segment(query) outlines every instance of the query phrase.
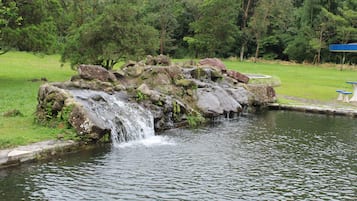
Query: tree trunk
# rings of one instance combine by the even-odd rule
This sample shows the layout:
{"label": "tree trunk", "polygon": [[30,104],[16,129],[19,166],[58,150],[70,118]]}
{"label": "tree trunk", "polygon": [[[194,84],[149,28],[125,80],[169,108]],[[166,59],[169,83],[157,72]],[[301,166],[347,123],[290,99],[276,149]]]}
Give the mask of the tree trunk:
{"label": "tree trunk", "polygon": [[160,54],[164,54],[165,43],[166,31],[163,27],[162,29],[161,32],[160,36],[161,34],[160,39]]}
{"label": "tree trunk", "polygon": [[322,43],[323,35],[323,29],[321,28],[319,40],[319,46],[317,54],[317,58],[316,60],[317,64],[320,64],[321,56]]}
{"label": "tree trunk", "polygon": [[344,67],[345,59],[345,52],[343,52],[343,54],[341,64],[340,71],[342,71]]}
{"label": "tree trunk", "polygon": [[254,62],[256,62],[258,58],[259,54],[259,52],[260,44],[258,40],[256,42],[257,47],[256,45],[256,49]]}
{"label": "tree trunk", "polygon": [[[249,9],[251,5],[251,0],[248,0],[246,7],[244,5],[244,0],[242,2],[242,8],[244,11],[243,20],[242,24],[241,29],[243,32],[243,34],[245,29],[246,29],[248,17],[249,11]],[[247,44],[247,39],[245,38],[243,38],[244,41],[241,47],[240,54],[240,61],[243,61],[244,59],[244,54],[245,48]]]}
{"label": "tree trunk", "polygon": [[245,43],[243,43],[241,47],[240,54],[240,61],[243,61],[244,57],[244,55]]}

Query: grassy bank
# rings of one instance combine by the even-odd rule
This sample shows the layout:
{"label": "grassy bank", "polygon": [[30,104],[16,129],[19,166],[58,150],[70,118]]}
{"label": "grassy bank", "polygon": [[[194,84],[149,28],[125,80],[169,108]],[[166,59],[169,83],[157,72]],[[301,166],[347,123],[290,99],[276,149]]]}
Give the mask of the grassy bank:
{"label": "grassy bank", "polygon": [[[16,52],[11,52],[0,56],[0,149],[50,139],[56,138],[58,134],[62,134],[69,131],[59,128],[48,128],[34,124],[34,113],[36,109],[37,101],[37,91],[42,82],[33,80],[44,78],[51,82],[69,80],[72,75],[77,73],[70,69],[69,65],[61,66],[58,55],[46,56],[37,56],[30,53]],[[331,68],[322,68],[314,66],[298,65],[287,65],[267,63],[260,63],[229,61],[224,61],[228,68],[237,70],[244,73],[251,73],[264,74],[276,76],[281,79],[282,85],[276,89],[279,95],[283,95],[294,96],[302,98],[329,101],[335,100],[337,96],[335,90],[338,89],[352,90],[352,86],[344,82],[350,80],[357,80],[357,71],[353,71],[349,70],[341,71]],[[2,117],[4,112],[16,109],[22,113],[22,116],[10,117]]]}
{"label": "grassy bank", "polygon": [[[50,81],[61,81],[68,80],[75,72],[67,65],[61,66],[58,55],[52,56],[37,56],[30,53],[16,52],[11,52],[0,56],[0,148],[4,148],[13,146],[22,145],[34,142],[50,139],[54,139],[57,135],[69,131],[59,128],[48,128],[34,124],[34,113],[36,109],[37,101],[37,93],[39,86],[43,83],[40,81],[34,81],[43,78],[45,78]],[[12,117],[4,117],[2,114],[7,111],[16,109],[19,110],[23,115]]]}
{"label": "grassy bank", "polygon": [[281,86],[276,88],[277,94],[282,95],[293,96],[307,99],[311,99],[323,101],[331,101],[335,100],[337,96],[336,89],[342,89],[353,92],[352,86],[345,81],[357,81],[357,71],[349,70],[345,70],[341,71],[337,68],[320,67],[309,65],[290,64],[266,63],[240,62],[232,61],[224,61],[228,68],[236,70],[243,73],[253,73],[270,75],[279,77],[281,81]]}

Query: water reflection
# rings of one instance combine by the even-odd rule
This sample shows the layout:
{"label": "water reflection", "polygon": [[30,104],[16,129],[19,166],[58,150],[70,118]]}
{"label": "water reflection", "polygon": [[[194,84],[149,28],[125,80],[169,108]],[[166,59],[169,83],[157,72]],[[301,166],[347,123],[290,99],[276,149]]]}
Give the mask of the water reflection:
{"label": "water reflection", "polygon": [[166,144],[155,143],[151,146],[139,145],[117,148],[108,147],[50,161],[46,163],[34,164],[0,172],[0,200],[20,200],[21,198],[39,200],[301,200],[305,199],[310,200],[322,199],[357,200],[357,164],[356,151],[357,127],[355,119],[289,112],[268,112],[260,115],[248,115],[232,121],[218,123],[214,126],[192,130],[176,129],[163,133]]}

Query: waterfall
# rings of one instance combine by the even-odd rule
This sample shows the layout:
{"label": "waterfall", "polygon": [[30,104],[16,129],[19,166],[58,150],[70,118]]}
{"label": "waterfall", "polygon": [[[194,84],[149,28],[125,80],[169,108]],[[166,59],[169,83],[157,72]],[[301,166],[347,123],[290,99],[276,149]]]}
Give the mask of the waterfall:
{"label": "waterfall", "polygon": [[112,100],[112,96],[108,96],[111,98],[109,103],[114,110],[113,111],[115,114],[115,119],[109,120],[111,127],[111,136],[113,144],[119,144],[122,142],[126,142],[145,139],[154,136],[154,126],[153,117],[150,111],[146,110],[139,105],[135,103],[131,103],[125,102],[119,99]]}
{"label": "waterfall", "polygon": [[88,90],[70,90],[71,93],[78,102],[80,102],[89,113],[92,120],[103,128],[110,130],[112,145],[117,146],[124,142],[134,141],[146,139],[155,136],[154,127],[154,118],[150,111],[146,110],[138,104],[128,102],[123,94],[119,93],[111,95],[104,92]]}

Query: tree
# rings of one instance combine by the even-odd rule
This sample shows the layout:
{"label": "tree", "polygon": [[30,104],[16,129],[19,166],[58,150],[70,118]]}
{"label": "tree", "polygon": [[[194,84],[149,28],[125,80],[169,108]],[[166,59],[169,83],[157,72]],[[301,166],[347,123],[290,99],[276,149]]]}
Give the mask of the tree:
{"label": "tree", "polygon": [[15,1],[8,1],[6,5],[0,1],[0,55],[4,54],[10,50],[14,45],[13,44],[17,41],[15,40],[14,39],[13,34],[15,34],[16,30],[17,27],[20,26],[23,19],[19,14],[19,10]]}
{"label": "tree", "polygon": [[[258,58],[260,49],[264,46],[270,46],[275,47],[272,49],[280,49],[281,52],[277,53],[281,54],[283,48],[278,47],[282,46],[283,40],[286,40],[287,35],[292,22],[291,14],[293,9],[292,0],[265,0],[263,1],[259,1],[257,5],[254,10],[254,14],[252,16],[249,21],[248,27],[253,36],[256,45],[255,52],[255,60]],[[273,58],[278,57],[272,52],[268,52]]]}
{"label": "tree", "polygon": [[185,38],[191,48],[198,52],[204,53],[207,56],[222,56],[231,49],[232,45],[235,41],[234,35],[238,30],[236,23],[236,21],[238,14],[236,11],[238,7],[237,1],[233,0],[204,0],[202,4],[199,5],[199,9],[200,15],[197,21],[190,24],[190,26],[194,32],[194,37],[189,36]]}
{"label": "tree", "polygon": [[146,9],[148,13],[148,20],[152,26],[159,30],[160,40],[160,54],[165,54],[172,50],[176,48],[172,45],[174,41],[173,35],[175,30],[178,26],[177,18],[182,10],[182,5],[181,1],[171,0],[161,1],[163,0],[152,0],[146,5]]}
{"label": "tree", "polygon": [[339,42],[344,43],[352,42],[356,42],[357,38],[357,2],[352,0],[347,0],[342,2],[340,7],[338,7],[338,11],[339,15],[332,15],[331,17],[335,23],[336,25],[337,33],[336,38]]}
{"label": "tree", "polygon": [[2,28],[1,35],[3,44],[7,46],[7,49],[13,48],[22,51],[27,51],[49,53],[59,52],[56,50],[61,48],[58,38],[58,29],[57,25],[61,20],[61,15],[63,15],[62,8],[58,0],[34,0],[30,1],[24,0],[8,0],[6,1],[2,1],[5,6],[7,15],[11,13],[11,20]]}
{"label": "tree", "polygon": [[254,5],[257,1],[258,0],[242,0],[241,3],[241,9],[243,14],[242,17],[240,29],[242,33],[240,38],[242,41],[240,52],[240,60],[243,61],[244,55],[245,50],[248,42],[250,40],[250,36],[248,28],[248,22],[251,16],[253,11]]}
{"label": "tree", "polygon": [[63,61],[69,60],[73,66],[77,64],[86,63],[101,65],[110,70],[120,59],[136,59],[146,54],[152,53],[157,50],[158,41],[157,38],[157,32],[153,27],[146,25],[140,17],[141,15],[138,10],[138,7],[126,0],[122,0],[113,4],[109,4],[99,16],[96,20],[84,24],[77,30],[70,35],[62,56]]}
{"label": "tree", "polygon": [[256,43],[255,60],[258,58],[260,46],[261,46],[261,41],[267,32],[270,22],[269,18],[270,18],[273,6],[273,0],[268,0],[264,1],[259,1],[258,5],[255,9],[254,13],[249,22],[249,27],[251,32],[254,36],[255,42]]}

